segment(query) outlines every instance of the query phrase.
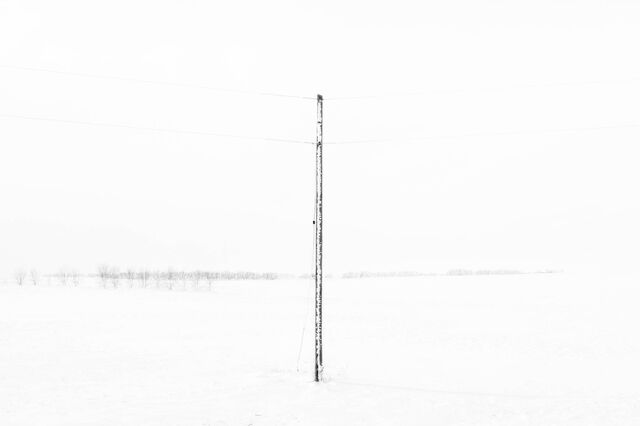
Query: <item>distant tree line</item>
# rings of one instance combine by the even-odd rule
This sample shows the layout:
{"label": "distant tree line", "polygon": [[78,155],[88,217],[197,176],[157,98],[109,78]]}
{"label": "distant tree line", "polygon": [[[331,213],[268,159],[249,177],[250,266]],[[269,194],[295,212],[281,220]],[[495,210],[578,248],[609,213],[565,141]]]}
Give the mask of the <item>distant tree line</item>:
{"label": "distant tree line", "polygon": [[113,266],[101,264],[94,274],[81,274],[77,270],[64,268],[55,273],[42,275],[35,269],[19,269],[13,272],[13,282],[19,286],[30,285],[39,285],[45,277],[48,285],[56,283],[63,286],[79,286],[85,278],[93,284],[97,283],[104,288],[134,287],[141,288],[152,287],[173,289],[178,286],[184,289],[189,287],[195,289],[204,287],[211,289],[215,281],[256,280],[272,280],[297,278],[292,274],[285,274],[270,272],[226,271],[218,271],[196,270],[188,271],[169,268],[165,270],[157,270],[129,268],[122,270]]}
{"label": "distant tree line", "polygon": [[448,271],[446,275],[452,275],[456,276],[467,275],[509,275],[524,274],[525,272],[517,270],[505,269],[490,270],[488,269],[479,270],[461,269],[453,269]]}
{"label": "distant tree line", "polygon": [[406,271],[384,272],[373,272],[361,271],[359,272],[347,272],[342,274],[341,277],[345,279],[371,278],[378,278],[401,277],[415,277],[427,275],[423,273],[418,272]]}
{"label": "distant tree line", "polygon": [[97,270],[96,276],[104,288],[110,287],[117,288],[122,286],[146,288],[152,286],[157,288],[164,287],[170,290],[180,285],[184,290],[188,287],[195,289],[205,286],[210,290],[215,281],[246,280],[273,280],[285,278],[285,275],[271,272],[221,271],[195,270],[191,271],[177,270],[170,268],[166,270],[128,269],[122,271],[118,268],[107,265],[100,265]]}
{"label": "distant tree line", "polygon": [[486,275],[509,275],[553,273],[558,273],[562,271],[548,269],[530,272],[512,269],[480,269],[476,270],[468,269],[451,269],[444,273],[430,273],[410,271],[382,272],[372,272],[366,271],[342,273],[341,278],[347,279],[370,278],[382,278],[405,277],[438,276],[463,276]]}
{"label": "distant tree line", "polygon": [[[75,269],[62,269],[55,274],[47,275],[46,277],[56,279],[60,284],[77,286],[80,284],[82,275]],[[20,286],[28,284],[33,285],[39,285],[42,281],[40,273],[37,269],[32,269],[27,272],[25,269],[20,269],[14,272],[14,281]]]}
{"label": "distant tree line", "polygon": [[[60,269],[57,273],[44,275],[50,285],[53,280],[61,285],[79,286],[83,278],[93,278],[92,283],[96,280],[104,288],[118,288],[122,286],[143,288],[152,287],[173,289],[178,286],[184,289],[189,287],[195,289],[204,287],[211,290],[215,281],[258,280],[299,279],[313,279],[315,274],[302,274],[298,275],[269,272],[224,271],[194,270],[190,271],[169,269],[163,270],[157,270],[129,268],[124,270],[103,263],[97,269],[95,274],[84,275],[73,269]],[[531,272],[509,269],[481,269],[477,270],[467,269],[452,269],[444,273],[429,273],[410,271],[373,272],[369,271],[347,272],[334,277],[346,279],[418,277],[425,276],[457,276],[537,274],[558,273],[562,271],[548,269]],[[36,269],[27,270],[19,269],[13,274],[14,282],[20,286],[27,285],[39,285],[42,281],[42,277]],[[334,278],[333,274],[324,274],[325,278]]]}

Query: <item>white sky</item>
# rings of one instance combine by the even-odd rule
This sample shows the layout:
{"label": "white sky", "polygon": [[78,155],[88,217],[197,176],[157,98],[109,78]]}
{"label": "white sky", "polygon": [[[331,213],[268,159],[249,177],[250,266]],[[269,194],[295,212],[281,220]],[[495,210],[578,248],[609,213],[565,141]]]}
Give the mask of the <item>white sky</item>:
{"label": "white sky", "polygon": [[[326,270],[437,270],[450,267],[570,268],[615,263],[632,265],[639,256],[638,145],[640,118],[640,58],[636,53],[640,34],[640,4],[632,1],[391,1],[262,2],[258,1],[0,1],[0,276],[22,266],[54,271],[65,266],[91,272],[102,262],[121,266],[267,270],[306,272],[312,269],[314,173],[314,146],[56,123],[12,118],[8,115],[307,140],[315,138],[315,104],[313,100],[237,95],[202,89],[91,78],[18,69],[24,67],[309,96],[325,94],[325,142],[391,138],[391,142],[325,146]],[[425,136],[436,139],[407,142],[408,138]],[[551,130],[585,128],[592,130],[557,132]],[[330,99],[354,96],[362,99]]]}

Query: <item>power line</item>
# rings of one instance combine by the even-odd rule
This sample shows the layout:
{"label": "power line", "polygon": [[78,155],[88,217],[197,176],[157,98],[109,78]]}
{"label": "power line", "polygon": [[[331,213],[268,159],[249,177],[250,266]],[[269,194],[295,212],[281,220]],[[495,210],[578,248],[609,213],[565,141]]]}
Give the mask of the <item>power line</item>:
{"label": "power line", "polygon": [[200,89],[235,94],[285,98],[312,100],[317,98],[310,96],[304,96],[271,92],[254,91],[237,89],[232,89],[216,87],[206,85],[158,80],[150,80],[117,76],[113,76],[96,74],[68,71],[11,65],[5,64],[0,64],[0,68],[19,70],[24,71],[48,73],[95,79],[102,79],[119,81],[154,85],[158,85]]}
{"label": "power line", "polygon": [[382,93],[367,95],[344,96],[330,97],[324,99],[331,101],[368,100],[396,98],[401,98],[420,97],[437,94],[463,93],[474,92],[490,92],[508,90],[522,90],[549,87],[564,87],[611,84],[619,84],[636,83],[640,82],[640,78],[629,78],[631,79],[607,80],[592,80],[569,82],[531,83],[523,83],[500,86],[469,88],[462,87],[445,89],[435,89],[422,91],[412,92]]}
{"label": "power line", "polygon": [[315,143],[311,141],[292,139],[265,137],[251,136],[230,134],[195,130],[176,129],[148,127],[114,123],[82,121],[43,117],[26,116],[6,114],[0,114],[0,118],[40,121],[76,125],[92,126],[144,131],[155,132],[179,134],[185,134],[203,136],[211,136],[225,138],[230,138],[242,140],[249,140],[297,144],[309,144],[314,145]]}
{"label": "power line", "polygon": [[452,135],[428,136],[389,138],[374,139],[352,140],[325,142],[325,144],[338,145],[363,144],[370,143],[401,143],[425,141],[432,140],[436,141],[446,139],[461,139],[488,136],[510,136],[563,133],[584,132],[606,130],[633,128],[640,128],[640,124],[635,124],[630,124],[612,125],[606,126],[588,127],[574,128],[552,129],[521,131],[485,132],[481,132]]}
{"label": "power line", "polygon": [[[565,87],[590,85],[635,83],[640,82],[640,78],[631,78],[629,79],[607,80],[593,80],[570,82],[532,83],[524,83],[500,86],[471,88],[436,89],[416,92],[394,93],[383,93],[367,95],[325,97],[324,100],[335,101],[379,99],[411,97],[418,97],[436,94],[494,91],[513,89],[524,89],[546,87]],[[59,70],[7,64],[0,64],[0,68],[65,75],[87,78],[111,80],[147,84],[200,89],[235,94],[274,97],[310,100],[317,100],[314,96],[297,95],[273,92],[244,90],[218,87],[201,84],[156,80],[150,80],[137,78]]]}
{"label": "power line", "polygon": [[[402,137],[354,140],[325,141],[324,144],[335,145],[346,145],[376,143],[405,143],[425,141],[450,140],[472,138],[487,136],[512,136],[546,134],[574,133],[631,128],[640,128],[640,124],[630,123],[625,124],[602,126],[520,131],[486,132],[477,132],[473,133],[430,136]],[[194,130],[151,127],[114,123],[74,120],[46,117],[27,116],[8,114],[0,114],[0,118],[48,122],[76,125],[101,127],[164,133],[197,135],[202,136],[210,136],[243,140],[250,140],[283,143],[316,145],[316,143],[310,140],[252,136]]]}

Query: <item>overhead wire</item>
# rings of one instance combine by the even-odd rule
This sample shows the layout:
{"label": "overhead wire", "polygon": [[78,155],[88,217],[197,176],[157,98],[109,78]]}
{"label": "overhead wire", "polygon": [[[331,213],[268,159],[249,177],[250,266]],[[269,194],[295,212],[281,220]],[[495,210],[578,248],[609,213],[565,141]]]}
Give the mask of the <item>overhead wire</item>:
{"label": "overhead wire", "polygon": [[[634,128],[640,128],[640,124],[634,123],[625,124],[584,127],[519,131],[478,132],[461,134],[419,136],[408,136],[352,140],[325,141],[325,145],[383,144],[390,143],[404,144],[413,142],[447,140],[463,139],[490,136],[521,136],[543,134],[552,134],[573,133]],[[183,134],[202,136],[208,136],[241,140],[248,140],[295,144],[316,145],[313,141],[309,140],[243,135],[215,132],[196,130],[140,126],[126,124],[75,120],[47,117],[29,116],[10,114],[0,114],[0,118],[48,122],[64,124],[101,127],[164,133]]]}
{"label": "overhead wire", "polygon": [[[488,136],[509,136],[592,131],[625,128],[635,128],[640,126],[636,123],[617,125],[575,128],[515,131],[481,132],[462,134],[378,138],[355,140],[348,140],[326,141],[325,145],[344,145],[374,143],[402,143],[434,140],[459,139]],[[87,78],[115,80],[119,81],[200,89],[239,94],[310,100],[317,100],[316,96],[303,96],[280,93],[232,89],[196,84],[105,75],[31,67],[7,64],[0,64],[0,68],[65,75]],[[0,118],[8,118],[43,121],[80,125],[107,127],[147,131],[220,137],[247,140],[260,140],[274,142],[305,144],[315,144],[315,142],[306,140],[238,135],[205,131],[148,127],[125,124],[98,122],[42,117],[0,114]],[[543,83],[527,83],[500,87],[439,89],[424,92],[379,94],[360,96],[323,97],[325,101],[333,101],[386,98],[391,97],[404,97],[423,96],[436,93],[446,93],[527,88],[589,85],[616,83],[639,82],[640,79],[633,78],[625,80],[600,80],[569,82]]]}
{"label": "overhead wire", "polygon": [[640,83],[640,77],[633,77],[635,78],[622,79],[573,81],[538,83],[520,83],[497,86],[477,87],[461,87],[434,89],[411,92],[379,93],[362,95],[344,96],[329,96],[323,98],[328,101],[372,100],[379,99],[417,97],[422,97],[437,94],[461,93],[478,92],[490,92],[508,90],[521,90],[550,87],[561,87],[584,86],[612,84],[617,84]]}
{"label": "overhead wire", "polygon": [[314,144],[314,142],[300,139],[292,139],[268,137],[241,135],[195,130],[149,127],[125,124],[101,122],[95,122],[44,117],[28,116],[9,114],[0,114],[0,118],[39,121],[75,125],[92,126],[142,131],[166,133],[195,135],[202,136],[209,136],[242,140],[265,141],[278,143],[301,144]]}
{"label": "overhead wire", "polygon": [[610,125],[588,127],[582,127],[553,129],[531,130],[522,131],[480,132],[461,134],[442,135],[407,137],[367,139],[355,140],[341,140],[324,142],[324,144],[333,145],[346,145],[357,144],[380,143],[402,143],[426,141],[433,140],[433,141],[449,139],[461,139],[488,136],[523,136],[527,135],[582,132],[608,130],[631,128],[640,128],[640,124],[634,123]]}
{"label": "overhead wire", "polygon": [[[608,84],[623,84],[633,82],[640,82],[640,77],[624,79],[612,79],[534,83],[520,83],[495,86],[468,88],[464,87],[435,89],[413,92],[382,93],[348,96],[325,96],[324,101],[337,101],[416,97],[438,94],[465,92],[499,91],[513,89],[524,89],[546,87],[563,87]],[[71,76],[95,79],[102,79],[145,84],[170,86],[199,89],[236,94],[310,100],[317,100],[316,96],[297,95],[293,94],[264,91],[248,90],[218,87],[204,84],[159,80],[152,80],[139,78],[61,70],[0,63],[0,68]]]}
{"label": "overhead wire", "polygon": [[79,77],[94,79],[101,79],[137,83],[199,89],[235,94],[297,99],[310,100],[316,100],[316,96],[308,96],[271,92],[234,89],[217,87],[201,84],[188,83],[157,80],[151,80],[136,78],[79,72],[58,70],[53,69],[32,67],[4,64],[0,64],[0,68],[11,69],[25,71],[46,73]]}

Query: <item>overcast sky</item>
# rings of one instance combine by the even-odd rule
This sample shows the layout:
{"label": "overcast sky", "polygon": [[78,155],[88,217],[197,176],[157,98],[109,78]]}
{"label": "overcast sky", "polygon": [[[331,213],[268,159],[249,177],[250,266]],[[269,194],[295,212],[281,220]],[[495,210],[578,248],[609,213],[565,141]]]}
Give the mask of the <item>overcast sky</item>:
{"label": "overcast sky", "polygon": [[[315,139],[315,100],[256,95],[252,92],[287,94],[304,97],[325,95],[325,162],[326,266],[328,272],[355,270],[439,270],[451,267],[496,268],[576,268],[597,265],[634,265],[640,253],[638,142],[640,134],[640,4],[633,1],[350,1],[295,2],[291,1],[0,1],[0,276],[22,267],[54,272],[65,266],[91,273],[100,262],[124,267],[233,269],[310,272],[313,264],[314,145],[44,121],[48,119],[310,141]],[[189,85],[240,90],[248,93],[225,92]],[[86,75],[113,76],[121,79],[94,78]]]}

